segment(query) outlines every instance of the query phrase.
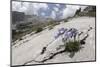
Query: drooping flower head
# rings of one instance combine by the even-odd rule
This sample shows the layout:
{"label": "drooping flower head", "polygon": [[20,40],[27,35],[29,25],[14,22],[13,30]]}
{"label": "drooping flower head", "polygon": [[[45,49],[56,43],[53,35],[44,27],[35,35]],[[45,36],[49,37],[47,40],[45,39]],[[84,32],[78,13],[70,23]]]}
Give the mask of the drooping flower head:
{"label": "drooping flower head", "polygon": [[77,29],[73,28],[68,29],[70,30],[65,31],[64,36],[63,34],[63,39],[65,40],[69,40],[67,39],[74,37],[75,38],[78,33]]}
{"label": "drooping flower head", "polygon": [[63,34],[65,31],[65,29],[63,28],[61,28],[57,31],[59,31],[59,34]]}
{"label": "drooping flower head", "polygon": [[67,29],[68,28],[62,28],[58,29],[58,30],[55,36],[55,39],[59,37],[59,36],[64,34]]}
{"label": "drooping flower head", "polygon": [[74,28],[72,28],[68,31],[70,31],[72,35],[71,37],[73,37],[77,35],[78,34],[78,30]]}

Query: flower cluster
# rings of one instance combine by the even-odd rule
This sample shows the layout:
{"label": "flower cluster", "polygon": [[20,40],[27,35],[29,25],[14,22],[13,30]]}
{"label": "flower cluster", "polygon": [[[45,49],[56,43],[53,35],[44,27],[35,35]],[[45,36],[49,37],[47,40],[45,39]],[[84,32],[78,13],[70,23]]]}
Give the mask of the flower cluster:
{"label": "flower cluster", "polygon": [[63,35],[62,36],[62,38],[64,41],[70,39],[70,38],[74,38],[75,41],[76,37],[77,33],[78,35],[78,30],[74,28],[66,29],[68,28],[60,28],[57,33],[55,37],[56,40],[59,36]]}

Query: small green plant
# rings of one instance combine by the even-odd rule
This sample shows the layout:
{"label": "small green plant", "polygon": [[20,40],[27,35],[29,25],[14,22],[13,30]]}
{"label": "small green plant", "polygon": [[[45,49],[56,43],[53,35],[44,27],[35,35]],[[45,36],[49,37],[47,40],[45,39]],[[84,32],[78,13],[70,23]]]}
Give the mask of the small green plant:
{"label": "small green plant", "polygon": [[53,29],[53,26],[51,24],[48,28],[49,30]]}
{"label": "small green plant", "polygon": [[75,52],[79,51],[80,47],[80,42],[78,41],[70,41],[66,43],[65,44],[65,50],[68,52]]}
{"label": "small green plant", "polygon": [[37,28],[35,33],[38,33],[42,31],[44,29],[40,27]]}
{"label": "small green plant", "polygon": [[68,19],[65,19],[64,22],[68,22]]}

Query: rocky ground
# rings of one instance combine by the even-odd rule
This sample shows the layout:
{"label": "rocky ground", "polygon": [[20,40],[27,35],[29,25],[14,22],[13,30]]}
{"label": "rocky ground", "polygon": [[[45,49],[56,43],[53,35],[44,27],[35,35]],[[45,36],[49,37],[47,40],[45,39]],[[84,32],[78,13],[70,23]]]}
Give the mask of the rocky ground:
{"label": "rocky ground", "polygon": [[[34,32],[23,37],[23,40],[19,41],[15,41],[17,42],[12,44],[14,44],[12,47],[12,65],[21,65],[36,64],[53,63],[70,62],[87,61],[94,61],[95,59],[95,17],[78,17],[71,19],[67,22],[62,22],[61,24],[57,25],[52,29],[50,30],[46,29],[39,33],[35,34],[34,33]],[[81,40],[86,34],[87,30],[91,27],[93,28],[88,32],[89,35],[86,40],[86,43],[84,44],[82,49],[76,53],[75,54],[72,58],[69,57],[69,53],[65,52],[63,52],[64,46],[63,48],[63,43],[61,39],[61,37],[59,37],[59,38],[55,40],[54,37],[55,33],[57,30],[58,29],[63,27],[66,28],[70,29],[68,28],[75,28],[79,31],[82,32],[84,32],[80,37]],[[47,46],[47,48],[44,54],[40,54],[44,46]]]}

